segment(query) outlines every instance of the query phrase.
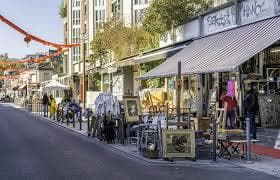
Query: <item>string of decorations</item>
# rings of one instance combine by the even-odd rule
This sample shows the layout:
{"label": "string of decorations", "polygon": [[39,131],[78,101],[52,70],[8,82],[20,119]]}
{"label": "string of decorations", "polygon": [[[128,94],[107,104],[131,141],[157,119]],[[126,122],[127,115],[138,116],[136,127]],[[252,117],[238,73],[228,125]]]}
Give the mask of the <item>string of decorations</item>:
{"label": "string of decorations", "polygon": [[81,44],[72,44],[68,45],[62,44],[58,44],[48,41],[45,40],[35,36],[31,34],[30,34],[6,18],[4,16],[0,15],[0,20],[4,23],[8,25],[14,29],[15,30],[24,35],[24,41],[27,43],[29,43],[33,40],[38,42],[44,45],[56,48],[56,49],[61,50],[63,48],[70,48],[79,46]]}
{"label": "string of decorations", "polygon": [[[20,33],[24,35],[24,40],[28,45],[32,40],[47,46],[56,48],[58,52],[49,55],[38,58],[32,59],[25,59],[17,61],[8,61],[0,60],[0,65],[1,65],[0,69],[8,71],[14,71],[18,73],[22,73],[26,70],[22,70],[19,66],[17,67],[18,64],[29,63],[33,63],[31,62],[38,63],[42,63],[56,56],[60,55],[69,50],[69,48],[80,46],[80,44],[73,44],[67,45],[63,44],[59,44],[51,42],[35,36],[27,32],[6,18],[4,16],[0,15],[0,21],[8,25],[15,30]],[[20,76],[18,75],[11,75],[7,76],[3,75],[5,76],[0,76],[0,80],[7,79],[16,79]]]}
{"label": "string of decorations", "polygon": [[63,44],[59,44],[51,42],[35,36],[27,32],[12,22],[6,18],[4,16],[0,15],[0,21],[1,21],[6,24],[13,28],[15,30],[24,35],[24,40],[27,44],[31,42],[33,40],[47,46],[56,48],[57,50],[57,52],[49,55],[38,58],[30,59],[25,59],[17,61],[8,61],[0,60],[0,65],[10,67],[13,65],[17,65],[18,64],[34,62],[35,63],[41,63],[56,56],[60,55],[69,50],[69,48],[80,46],[80,44],[79,43],[75,44],[71,44],[67,45]]}

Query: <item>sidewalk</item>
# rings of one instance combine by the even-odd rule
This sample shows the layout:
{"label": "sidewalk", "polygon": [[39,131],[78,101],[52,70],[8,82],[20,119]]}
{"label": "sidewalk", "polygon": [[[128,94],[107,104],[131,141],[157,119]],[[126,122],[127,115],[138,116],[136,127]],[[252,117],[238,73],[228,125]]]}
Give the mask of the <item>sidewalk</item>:
{"label": "sidewalk", "polygon": [[227,160],[221,160],[225,163],[228,163],[242,167],[243,167],[257,171],[263,172],[271,175],[276,176],[280,178],[280,160],[269,157],[263,156],[258,156],[258,159],[256,160],[253,159],[253,163],[248,163],[245,161],[237,159]]}
{"label": "sidewalk", "polygon": [[[237,159],[228,160],[222,159],[218,159],[217,163],[214,163],[210,160],[201,160],[193,161],[182,159],[172,162],[159,159],[149,159],[144,157],[137,152],[137,147],[133,145],[111,144],[107,144],[100,142],[108,147],[119,151],[129,156],[146,162],[155,165],[169,165],[192,166],[204,166],[214,168],[224,168],[229,167],[234,168],[243,167],[275,176],[280,177],[280,159],[276,159],[268,157],[262,156],[258,156],[257,160],[253,159],[253,163],[248,163],[245,161]],[[82,130],[78,129],[81,127],[77,121],[74,128],[71,122],[67,127],[67,124],[59,122],[55,120],[51,120],[48,118],[40,116],[39,113],[31,112],[36,118],[40,118],[75,132],[83,136],[87,136],[87,121],[82,121]],[[12,107],[28,112],[22,108],[13,104]],[[100,141],[95,140],[96,143]]]}

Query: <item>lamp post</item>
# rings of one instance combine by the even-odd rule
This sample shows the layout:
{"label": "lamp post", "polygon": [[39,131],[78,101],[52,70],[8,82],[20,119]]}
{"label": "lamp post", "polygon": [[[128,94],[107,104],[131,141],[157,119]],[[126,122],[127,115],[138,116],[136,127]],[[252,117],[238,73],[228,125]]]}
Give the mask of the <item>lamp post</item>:
{"label": "lamp post", "polygon": [[30,93],[31,95],[30,90],[30,84],[32,79],[31,76],[28,76],[27,90],[27,98],[30,98]]}
{"label": "lamp post", "polygon": [[85,110],[86,106],[86,69],[85,71],[86,65],[85,67],[86,61],[86,42],[85,44],[87,37],[87,33],[83,33],[82,36],[81,41],[82,39],[82,45],[83,61],[83,98],[82,96],[83,100],[83,107]]}

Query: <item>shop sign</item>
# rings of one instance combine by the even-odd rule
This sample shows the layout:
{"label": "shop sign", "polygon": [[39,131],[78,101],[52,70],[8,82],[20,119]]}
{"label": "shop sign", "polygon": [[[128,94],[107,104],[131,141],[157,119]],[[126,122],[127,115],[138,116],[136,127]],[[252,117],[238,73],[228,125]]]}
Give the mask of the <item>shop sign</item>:
{"label": "shop sign", "polygon": [[229,82],[228,80],[227,89],[227,95],[231,97],[235,97],[235,92],[236,90],[235,85],[235,81],[234,80],[230,80]]}

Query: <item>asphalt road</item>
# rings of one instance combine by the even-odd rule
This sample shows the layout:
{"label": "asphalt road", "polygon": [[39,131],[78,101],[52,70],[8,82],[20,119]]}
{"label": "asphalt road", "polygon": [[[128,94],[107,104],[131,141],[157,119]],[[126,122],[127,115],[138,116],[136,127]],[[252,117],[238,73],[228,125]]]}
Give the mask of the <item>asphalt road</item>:
{"label": "asphalt road", "polygon": [[222,168],[202,167],[194,167],[155,165],[148,164],[136,159],[127,158],[119,153],[108,149],[99,143],[58,126],[44,120],[36,118],[30,114],[0,103],[0,180],[104,180],[157,180],[173,180],[177,179],[188,180],[261,180],[273,180],[278,178],[272,176],[242,168],[230,167]]}

